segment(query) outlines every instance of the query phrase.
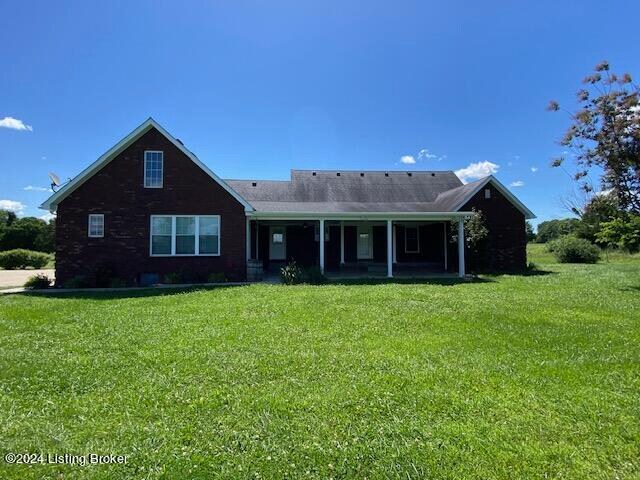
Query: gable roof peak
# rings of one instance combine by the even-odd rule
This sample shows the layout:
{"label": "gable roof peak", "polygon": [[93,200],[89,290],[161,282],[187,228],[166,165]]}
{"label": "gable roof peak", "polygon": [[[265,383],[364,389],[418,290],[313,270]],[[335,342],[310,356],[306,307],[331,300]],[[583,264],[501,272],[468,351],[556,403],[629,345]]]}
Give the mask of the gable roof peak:
{"label": "gable roof peak", "polygon": [[39,208],[55,212],[57,206],[61,201],[75,190],[139,138],[146,133],[153,127],[198,166],[230,194],[240,203],[245,207],[245,211],[253,211],[253,207],[241,196],[223,180],[219,177],[197,158],[197,156],[187,149],[181,141],[174,137],[156,121],[152,117],[148,117],[146,120],[117,143],[95,161],[77,175],[68,183],[48,198]]}

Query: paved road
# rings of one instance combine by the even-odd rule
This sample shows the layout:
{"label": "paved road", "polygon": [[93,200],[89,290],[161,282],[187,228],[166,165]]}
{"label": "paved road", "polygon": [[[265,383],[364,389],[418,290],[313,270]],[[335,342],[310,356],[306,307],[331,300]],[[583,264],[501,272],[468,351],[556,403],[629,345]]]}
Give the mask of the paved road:
{"label": "paved road", "polygon": [[39,269],[37,270],[0,270],[0,289],[15,287],[21,287],[28,278],[39,273],[43,273],[53,280],[55,275],[55,269]]}

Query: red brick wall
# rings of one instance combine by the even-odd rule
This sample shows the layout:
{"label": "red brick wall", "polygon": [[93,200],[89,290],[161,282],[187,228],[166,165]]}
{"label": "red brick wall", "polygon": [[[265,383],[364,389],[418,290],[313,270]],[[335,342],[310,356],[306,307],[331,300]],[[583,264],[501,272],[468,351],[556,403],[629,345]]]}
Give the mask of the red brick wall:
{"label": "red brick wall", "polygon": [[[526,244],[525,221],[523,213],[519,210],[493,186],[487,186],[491,191],[491,199],[485,199],[484,187],[466,205],[461,208],[462,211],[469,211],[474,207],[484,213],[489,234],[487,240],[483,269],[491,271],[514,271],[526,268]],[[471,264],[472,260],[468,257],[472,254],[468,251],[466,255],[467,264]],[[454,258],[457,264],[457,253]]]}
{"label": "red brick wall", "polygon": [[[246,274],[245,253],[245,222],[244,207],[167,139],[155,129],[151,129],[73,192],[58,205],[56,225],[56,282],[60,286],[75,275],[94,276],[95,270],[104,266],[114,270],[114,275],[131,283],[138,283],[140,273],[180,273],[186,278],[205,278],[212,272],[224,272],[229,280],[243,280]],[[154,214],[221,215],[221,255],[217,257],[198,256],[194,257],[151,257],[149,252],[150,236],[150,217]],[[164,186],[160,189],[143,189],[144,150],[164,150]],[[105,238],[87,238],[88,218],[89,213],[102,213],[105,217]]]}

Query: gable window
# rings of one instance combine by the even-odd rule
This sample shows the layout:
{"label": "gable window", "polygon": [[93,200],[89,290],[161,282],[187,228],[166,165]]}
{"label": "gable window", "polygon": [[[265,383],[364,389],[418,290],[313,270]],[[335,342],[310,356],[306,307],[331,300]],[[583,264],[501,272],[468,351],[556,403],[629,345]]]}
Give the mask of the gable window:
{"label": "gable window", "polygon": [[88,237],[93,238],[100,238],[104,237],[104,214],[90,214],[88,218]]}
{"label": "gable window", "polygon": [[144,188],[163,188],[163,151],[144,151]]}
{"label": "gable window", "polygon": [[409,227],[405,227],[405,253],[419,253],[419,230],[417,226],[413,226]]}
{"label": "gable window", "polygon": [[490,199],[491,197],[491,190],[488,188],[484,190],[484,198],[486,199]]}
{"label": "gable window", "polygon": [[151,256],[183,256],[206,255],[220,255],[220,217],[216,215],[198,216],[180,215],[176,216],[164,215],[151,215],[150,252]]}

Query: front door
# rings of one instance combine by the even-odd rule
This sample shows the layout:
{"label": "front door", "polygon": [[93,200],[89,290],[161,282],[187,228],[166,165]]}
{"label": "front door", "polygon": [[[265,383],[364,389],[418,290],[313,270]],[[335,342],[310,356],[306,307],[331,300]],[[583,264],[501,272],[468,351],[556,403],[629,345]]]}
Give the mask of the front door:
{"label": "front door", "polygon": [[372,229],[370,225],[359,225],[357,229],[357,259],[371,259],[373,255],[372,240]]}
{"label": "front door", "polygon": [[285,260],[286,256],[286,227],[270,226],[269,251],[269,256],[270,260]]}

